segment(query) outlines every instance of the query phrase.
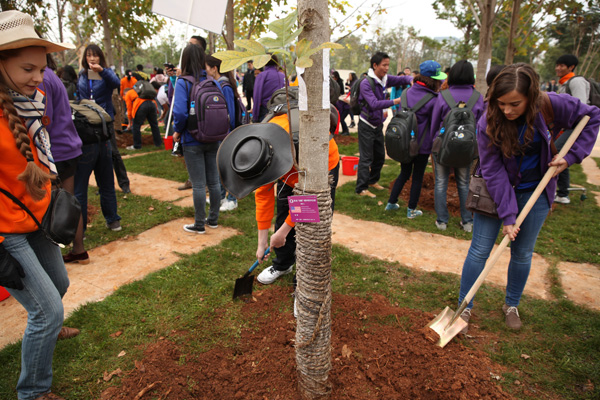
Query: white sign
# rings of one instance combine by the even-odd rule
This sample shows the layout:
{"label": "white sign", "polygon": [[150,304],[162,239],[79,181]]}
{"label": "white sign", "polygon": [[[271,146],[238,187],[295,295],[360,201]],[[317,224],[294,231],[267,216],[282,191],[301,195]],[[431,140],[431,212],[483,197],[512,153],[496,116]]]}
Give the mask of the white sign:
{"label": "white sign", "polygon": [[198,28],[213,32],[217,34],[221,34],[227,5],[227,0],[153,0],[152,12],[183,22]]}

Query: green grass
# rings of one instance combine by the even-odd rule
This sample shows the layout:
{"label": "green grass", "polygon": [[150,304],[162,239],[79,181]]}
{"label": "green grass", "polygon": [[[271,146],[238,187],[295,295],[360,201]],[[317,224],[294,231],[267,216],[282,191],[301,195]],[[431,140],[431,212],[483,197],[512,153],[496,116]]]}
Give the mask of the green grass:
{"label": "green grass", "polygon": [[598,166],[600,169],[600,158],[593,158]]}
{"label": "green grass", "polygon": [[[254,328],[255,321],[242,318],[239,304],[231,301],[234,282],[253,260],[257,241],[253,197],[249,196],[239,202],[238,210],[220,215],[219,224],[235,228],[242,233],[224,241],[219,245],[185,257],[171,266],[121,288],[101,302],[83,305],[70,316],[64,325],[80,327],[82,334],[74,339],[57,343],[53,364],[54,374],[53,390],[66,398],[82,400],[97,399],[107,386],[120,384],[118,377],[107,383],[102,380],[102,374],[120,368],[124,371],[132,369],[147,345],[163,337],[182,345],[183,357],[191,358],[218,345],[235,346],[244,328]],[[520,309],[525,326],[517,333],[509,331],[504,324],[500,309],[504,295],[500,288],[484,284],[478,293],[474,321],[490,339],[464,342],[469,346],[483,347],[492,359],[506,368],[502,383],[504,390],[521,399],[557,398],[590,400],[600,398],[600,313],[577,306],[567,300],[545,301],[524,296]],[[448,304],[455,308],[460,277],[452,274],[427,273],[357,254],[341,246],[333,246],[333,291],[367,298],[372,293],[380,293],[399,306],[437,313]],[[119,213],[123,219],[123,232],[112,232],[106,229],[101,214],[96,214],[87,233],[86,247],[91,248],[128,235],[133,235],[171,219],[193,215],[192,208],[182,208],[146,197],[130,195],[118,197]],[[566,218],[560,223],[574,225],[579,235],[558,240],[559,231],[547,232],[554,241],[551,260],[561,260],[579,252],[588,254],[599,237],[586,229],[583,218],[598,221],[597,207],[591,198],[580,204],[572,204],[555,212],[551,219]],[[355,197],[351,184],[338,189],[336,209],[362,219],[375,220],[416,230],[436,232],[431,227],[434,216],[428,213],[421,219],[408,221],[400,212],[390,218],[374,200]],[[166,152],[158,152],[127,160],[128,170],[162,177],[185,173],[185,167]],[[20,343],[5,347],[0,353],[0,399],[13,399],[20,369]],[[393,165],[384,169],[382,181],[386,184],[396,177],[400,168]],[[468,234],[450,227],[447,234],[468,239]],[[578,249],[563,250],[569,240],[581,240]],[[273,285],[290,286],[292,277],[288,274]],[[93,187],[89,194],[90,204],[100,207]],[[580,182],[579,170],[572,168],[572,179]],[[589,380],[595,387],[590,391],[582,390]],[[109,336],[119,330],[123,334],[117,337]],[[376,323],[386,324],[390,321],[381,320]],[[117,357],[124,350],[125,356]]]}
{"label": "green grass", "polygon": [[144,175],[162,178],[179,182],[186,182],[188,175],[183,157],[173,157],[169,151],[159,151],[137,157],[126,159],[124,161],[127,170],[133,172]]}

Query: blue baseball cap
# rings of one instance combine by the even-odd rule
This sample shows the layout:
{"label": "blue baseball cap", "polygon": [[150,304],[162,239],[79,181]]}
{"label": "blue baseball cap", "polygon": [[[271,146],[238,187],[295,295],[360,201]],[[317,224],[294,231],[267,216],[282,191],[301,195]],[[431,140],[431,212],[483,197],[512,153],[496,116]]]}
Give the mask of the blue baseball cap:
{"label": "blue baseball cap", "polygon": [[439,63],[432,60],[428,60],[420,64],[419,71],[420,74],[437,80],[445,80],[448,75],[441,71],[441,66]]}

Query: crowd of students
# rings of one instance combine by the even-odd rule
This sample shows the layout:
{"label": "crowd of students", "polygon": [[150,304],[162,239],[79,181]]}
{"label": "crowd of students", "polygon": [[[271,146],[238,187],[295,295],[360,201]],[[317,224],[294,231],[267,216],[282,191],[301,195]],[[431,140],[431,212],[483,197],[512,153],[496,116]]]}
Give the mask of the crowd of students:
{"label": "crowd of students", "polygon": [[[186,232],[201,234],[218,227],[219,212],[236,208],[237,200],[255,191],[258,238],[256,256],[261,263],[269,257],[269,247],[277,256],[257,277],[265,285],[292,271],[295,263],[295,234],[288,201],[298,177],[288,135],[295,123],[285,112],[271,117],[270,124],[258,124],[269,112],[268,103],[273,93],[287,85],[275,55],[259,75],[250,61],[242,84],[248,111],[255,123],[239,126],[237,79],[220,71],[220,60],[205,53],[206,43],[202,37],[193,36],[183,52],[179,70],[170,65],[148,77],[140,66],[120,79],[107,64],[100,46],[88,45],[84,51],[79,74],[67,65],[58,76],[51,71],[56,68],[49,53],[73,47],[39,38],[28,15],[15,11],[0,12],[0,173],[0,187],[12,193],[41,220],[50,202],[51,181],[55,180],[78,198],[83,213],[71,252],[63,256],[16,203],[0,194],[0,280],[29,313],[22,345],[21,375],[17,384],[18,399],[62,399],[51,392],[52,356],[57,339],[74,337],[80,331],[62,326],[64,315],[62,299],[69,285],[65,262],[90,262],[83,241],[87,217],[88,179],[95,172],[102,210],[108,230],[121,230],[113,174],[113,170],[124,193],[130,192],[128,177],[116,144],[113,128],[105,139],[92,142],[82,141],[72,121],[69,99],[89,100],[109,116],[115,118],[114,92],[118,92],[116,108],[125,101],[129,127],[135,140],[131,149],[141,148],[141,123],[150,121],[155,146],[162,146],[157,120],[165,118],[172,103],[174,141],[180,145],[189,176],[195,211],[194,223],[182,226]],[[517,307],[527,280],[535,241],[552,204],[563,196],[556,193],[557,179],[552,179],[521,226],[515,228],[515,219],[549,166],[557,166],[557,175],[590,154],[600,127],[600,109],[586,104],[590,87],[573,73],[578,61],[573,55],[557,59],[558,90],[574,94],[542,93],[538,75],[527,63],[494,68],[488,76],[489,90],[485,98],[479,94],[471,109],[477,121],[477,142],[481,174],[498,209],[499,219],[471,212],[464,208],[471,166],[454,168],[461,204],[461,227],[474,235],[463,268],[458,302],[462,300],[485,265],[500,230],[512,240],[505,301],[502,307],[508,327],[519,330],[521,323]],[[406,182],[412,178],[407,218],[418,218],[423,212],[417,208],[423,179],[433,143],[451,106],[438,93],[446,89],[456,103],[467,103],[475,92],[473,65],[462,59],[444,74],[439,63],[428,59],[415,71],[406,70],[399,76],[388,75],[389,55],[379,52],[372,56],[366,78],[360,81],[353,73],[345,85],[338,73],[332,79],[341,87],[340,100],[353,85],[360,84],[358,134],[360,158],[355,192],[360,196],[377,197],[368,189],[385,190],[379,182],[385,155],[383,124],[391,107],[411,108],[423,104],[416,113],[419,151],[410,162],[403,162],[385,208],[387,212],[399,209],[398,196]],[[216,84],[223,98],[224,115],[226,128],[221,140],[203,140],[198,134],[194,86],[206,81]],[[345,101],[332,101],[330,113],[328,166],[333,210],[340,158],[334,136],[340,132],[347,135],[355,120]],[[443,230],[448,226],[448,213],[445,198],[451,169],[434,160],[436,228]],[[559,158],[551,151],[555,137],[563,139],[585,114],[591,119],[565,158]],[[137,95],[136,83],[147,80],[156,88],[159,105]],[[554,114],[551,123],[543,118],[540,107],[548,100]],[[275,232],[269,237],[269,229],[276,210]],[[473,303],[460,316],[468,322]],[[385,94],[387,88],[394,88],[389,100]],[[210,206],[206,214],[207,188]],[[221,126],[223,121],[209,121]]]}

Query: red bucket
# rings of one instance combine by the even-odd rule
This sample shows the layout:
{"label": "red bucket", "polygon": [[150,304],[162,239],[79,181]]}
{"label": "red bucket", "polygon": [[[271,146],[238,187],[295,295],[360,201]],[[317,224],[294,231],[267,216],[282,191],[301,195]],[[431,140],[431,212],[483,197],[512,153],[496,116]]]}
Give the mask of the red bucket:
{"label": "red bucket", "polygon": [[2,301],[10,297],[10,294],[5,288],[0,286],[0,301]]}
{"label": "red bucket", "polygon": [[163,139],[165,147],[165,150],[172,150],[173,148],[173,137],[171,136],[164,138]]}
{"label": "red bucket", "polygon": [[342,162],[342,171],[343,175],[352,176],[356,175],[357,173],[358,164],[359,160],[359,157],[351,156],[345,156],[341,158]]}

